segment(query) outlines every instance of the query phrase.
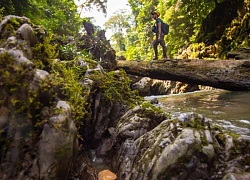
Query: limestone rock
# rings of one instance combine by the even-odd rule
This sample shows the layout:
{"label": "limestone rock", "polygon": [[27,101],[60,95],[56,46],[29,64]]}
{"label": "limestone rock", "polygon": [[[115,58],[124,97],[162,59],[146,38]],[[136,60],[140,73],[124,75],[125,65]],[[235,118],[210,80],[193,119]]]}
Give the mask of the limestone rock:
{"label": "limestone rock", "polygon": [[[113,158],[113,166],[117,174],[118,179],[130,180],[131,179],[156,180],[171,179],[187,179],[192,177],[192,179],[222,179],[225,174],[234,173],[240,178],[249,176],[245,174],[250,165],[248,161],[250,154],[245,150],[250,148],[248,144],[250,138],[235,138],[218,130],[213,129],[212,122],[210,119],[206,118],[201,115],[193,113],[185,113],[174,119],[165,120],[151,129],[148,129],[142,134],[137,133],[135,137],[135,132],[148,125],[154,119],[148,120],[137,117],[139,113],[138,109],[124,115],[117,127],[118,139],[125,139],[119,146],[119,150]],[[233,151],[235,147],[239,152]],[[234,142],[232,144],[232,137]]]}
{"label": "limestone rock", "polygon": [[36,37],[32,28],[29,24],[26,23],[22,25],[17,31],[17,37],[18,35],[20,39],[21,38],[26,42],[29,47],[33,47],[39,42],[37,37]]}
{"label": "limestone rock", "polygon": [[140,81],[133,84],[132,87],[134,90],[138,90],[140,95],[143,96],[151,95],[150,94],[150,89],[152,85],[153,81],[153,80],[147,77],[143,77]]}
{"label": "limestone rock", "polygon": [[69,105],[63,101],[58,101],[56,108],[62,111],[57,115],[52,116],[49,120],[49,124],[45,124],[41,135],[41,139],[39,143],[39,153],[37,165],[39,170],[35,176],[36,177],[47,179],[54,178],[59,179],[66,180],[69,175],[70,169],[77,151],[78,147],[76,136],[77,131],[75,126],[71,118],[71,111]]}

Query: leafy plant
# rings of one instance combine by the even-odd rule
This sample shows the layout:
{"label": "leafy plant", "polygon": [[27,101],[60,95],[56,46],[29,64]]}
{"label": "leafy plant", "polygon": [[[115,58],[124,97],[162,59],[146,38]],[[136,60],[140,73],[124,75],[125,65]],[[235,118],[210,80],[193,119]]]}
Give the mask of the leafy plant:
{"label": "leafy plant", "polygon": [[84,88],[83,84],[79,83],[79,81],[81,73],[78,72],[81,70],[76,71],[76,67],[78,67],[74,60],[72,66],[67,66],[67,64],[63,62],[59,62],[53,63],[52,67],[51,82],[52,85],[58,87],[61,95],[59,95],[61,98],[68,102],[71,108],[72,112],[72,117],[76,124],[79,124],[80,120],[81,119],[82,119],[87,112],[85,108],[86,104],[86,96],[89,95],[84,93]]}
{"label": "leafy plant", "polygon": [[47,59],[53,59],[57,58],[58,54],[57,50],[56,47],[57,49],[57,44],[51,44],[51,40],[53,37],[52,33],[51,35],[50,33],[45,39],[43,43],[41,43],[37,44],[33,49],[32,47],[32,51],[34,55],[34,59],[38,59],[42,60]]}
{"label": "leafy plant", "polygon": [[68,44],[64,45],[60,45],[58,49],[59,49],[60,53],[60,58],[63,59],[67,60],[71,60],[75,58],[77,54],[77,47],[75,45],[71,44]]}

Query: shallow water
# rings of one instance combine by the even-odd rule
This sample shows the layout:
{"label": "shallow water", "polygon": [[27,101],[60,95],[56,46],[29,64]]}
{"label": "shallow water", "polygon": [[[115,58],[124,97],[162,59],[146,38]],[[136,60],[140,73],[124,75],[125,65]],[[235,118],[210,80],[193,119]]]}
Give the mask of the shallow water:
{"label": "shallow water", "polygon": [[[159,103],[166,112],[171,112],[175,116],[181,113],[186,112],[195,112],[203,115],[213,120],[217,124],[224,129],[231,132],[250,136],[250,91],[239,92],[235,92],[222,90],[213,90],[209,91],[203,91],[181,94],[175,95],[159,96],[155,96],[159,101]],[[150,99],[154,97],[146,97],[146,99]]]}

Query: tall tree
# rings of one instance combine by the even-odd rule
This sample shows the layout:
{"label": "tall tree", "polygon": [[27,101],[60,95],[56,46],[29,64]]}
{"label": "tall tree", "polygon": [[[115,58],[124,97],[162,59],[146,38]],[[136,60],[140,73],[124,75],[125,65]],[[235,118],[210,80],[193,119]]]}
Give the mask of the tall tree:
{"label": "tall tree", "polygon": [[191,43],[195,42],[197,36],[199,32],[200,27],[204,18],[215,8],[216,3],[219,3],[224,0],[213,0],[215,1],[207,0],[168,0],[170,1],[162,0],[153,0],[149,1],[145,0],[138,0],[134,1],[132,0],[128,0],[129,3],[133,12],[136,16],[135,23],[136,28],[135,29],[138,35],[141,46],[137,49],[139,50],[138,54],[145,54],[148,59],[150,59],[152,55],[152,48],[150,45],[153,39],[153,34],[151,31],[151,27],[153,23],[152,17],[150,13],[153,10],[157,10],[161,13],[160,17],[163,21],[168,23],[170,26],[170,33],[166,36],[167,44],[168,55],[174,56],[178,51],[181,47],[186,46]]}
{"label": "tall tree", "polygon": [[95,7],[100,11],[101,11],[106,14],[107,2],[107,0],[75,0],[75,1],[81,9],[80,12],[81,15],[82,10],[87,9],[93,9],[91,8]]}
{"label": "tall tree", "polygon": [[104,25],[106,30],[109,29],[113,32],[113,35],[111,36],[111,40],[113,44],[113,46],[116,51],[118,55],[124,55],[125,50],[126,52],[126,48],[125,37],[127,32],[130,28],[130,22],[129,24],[130,18],[130,16],[128,15],[126,10],[121,10],[119,11],[109,18],[109,19]]}

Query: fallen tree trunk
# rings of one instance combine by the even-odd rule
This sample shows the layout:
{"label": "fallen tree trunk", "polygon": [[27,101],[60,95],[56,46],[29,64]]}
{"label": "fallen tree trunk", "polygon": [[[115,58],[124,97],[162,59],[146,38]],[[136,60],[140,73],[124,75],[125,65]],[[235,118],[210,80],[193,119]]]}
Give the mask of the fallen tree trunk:
{"label": "fallen tree trunk", "polygon": [[165,80],[170,80],[183,82],[189,84],[193,84],[209,86],[222,89],[229,90],[237,91],[250,90],[250,60],[172,60],[162,61],[139,61],[117,61],[117,69],[124,69],[127,74],[135,75],[145,77],[149,77],[154,79]]}

